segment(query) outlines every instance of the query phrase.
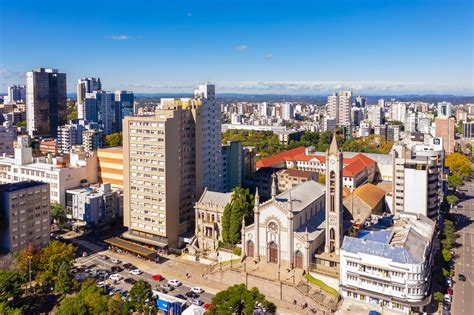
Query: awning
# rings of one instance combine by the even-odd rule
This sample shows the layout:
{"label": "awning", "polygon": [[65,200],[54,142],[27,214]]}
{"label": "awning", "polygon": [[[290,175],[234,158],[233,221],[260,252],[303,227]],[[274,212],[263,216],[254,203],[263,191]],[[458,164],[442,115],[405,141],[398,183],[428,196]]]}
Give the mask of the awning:
{"label": "awning", "polygon": [[147,248],[125,240],[120,238],[113,238],[105,240],[105,242],[110,244],[113,246],[118,247],[127,251],[129,251],[144,257],[153,258],[157,255],[156,251],[151,250]]}

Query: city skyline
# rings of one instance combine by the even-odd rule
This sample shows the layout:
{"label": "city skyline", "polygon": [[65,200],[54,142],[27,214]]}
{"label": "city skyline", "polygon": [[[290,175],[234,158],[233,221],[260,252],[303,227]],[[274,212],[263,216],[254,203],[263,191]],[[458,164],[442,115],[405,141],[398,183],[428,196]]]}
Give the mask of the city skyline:
{"label": "city skyline", "polygon": [[472,47],[472,24],[472,2],[463,0],[452,3],[440,1],[410,1],[384,2],[367,0],[356,3],[349,1],[320,1],[316,3],[303,1],[291,6],[283,2],[244,2],[222,4],[214,1],[194,3],[138,3],[105,1],[98,3],[85,14],[72,6],[50,0],[47,6],[31,1],[2,1],[0,46],[13,48],[0,50],[0,87],[2,94],[11,84],[24,84],[26,72],[38,67],[55,68],[67,74],[67,89],[69,94],[74,92],[78,79],[85,77],[101,77],[105,90],[125,89],[140,93],[182,93],[205,81],[212,81],[221,93],[325,95],[338,90],[352,90],[356,93],[368,95],[435,94],[474,95]]}

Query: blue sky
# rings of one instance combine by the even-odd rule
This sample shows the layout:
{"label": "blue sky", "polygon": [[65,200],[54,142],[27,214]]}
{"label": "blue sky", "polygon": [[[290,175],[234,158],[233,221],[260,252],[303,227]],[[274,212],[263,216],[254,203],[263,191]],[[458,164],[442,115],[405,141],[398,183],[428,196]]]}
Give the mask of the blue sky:
{"label": "blue sky", "polygon": [[67,73],[69,92],[74,92],[77,79],[88,76],[100,76],[105,89],[122,88],[144,93],[177,92],[191,92],[196,84],[208,80],[215,83],[219,92],[311,94],[326,94],[333,90],[347,88],[364,94],[447,93],[474,95],[473,0],[378,0],[246,1],[218,0],[214,1],[180,0],[167,1],[137,0],[133,1],[105,0],[84,1],[54,0],[0,0],[0,92],[4,92],[7,85],[24,82],[24,72],[37,67],[53,67]]}

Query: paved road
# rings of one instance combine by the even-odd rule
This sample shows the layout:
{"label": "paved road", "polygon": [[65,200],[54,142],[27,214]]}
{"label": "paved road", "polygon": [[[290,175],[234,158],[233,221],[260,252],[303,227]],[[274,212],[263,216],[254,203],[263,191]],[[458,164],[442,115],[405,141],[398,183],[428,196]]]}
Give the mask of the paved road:
{"label": "paved road", "polygon": [[[123,266],[124,263],[134,263],[129,261],[125,261],[122,257],[116,257],[112,254],[106,254],[111,258],[119,258],[122,262],[118,264],[114,264],[108,259],[102,259],[97,252],[87,257],[77,259],[76,266],[89,267],[89,266],[98,269],[107,269],[110,273],[111,266]],[[166,276],[166,274],[160,273],[165,279],[161,281],[152,280],[152,274],[145,272],[137,276],[131,274],[125,270],[119,273],[125,278],[132,278],[136,280],[142,279],[150,283],[154,288],[162,284],[167,284],[167,281],[172,279]],[[167,294],[175,296],[179,294],[185,295],[186,293],[190,291],[190,283],[185,283]],[[130,291],[131,285],[126,283],[122,280],[115,284],[109,278],[105,281],[113,287],[121,288]],[[203,292],[198,298],[205,303],[210,303],[212,299],[213,295],[207,292]]]}
{"label": "paved road", "polygon": [[[474,310],[474,221],[474,182],[466,182],[465,186],[460,189],[466,195],[459,204],[457,214],[459,220],[458,233],[459,237],[457,241],[461,246],[456,249],[455,272],[455,282],[453,288],[453,301],[451,313],[457,315],[464,315],[473,314]],[[458,274],[463,274],[467,278],[465,282],[458,280]]]}

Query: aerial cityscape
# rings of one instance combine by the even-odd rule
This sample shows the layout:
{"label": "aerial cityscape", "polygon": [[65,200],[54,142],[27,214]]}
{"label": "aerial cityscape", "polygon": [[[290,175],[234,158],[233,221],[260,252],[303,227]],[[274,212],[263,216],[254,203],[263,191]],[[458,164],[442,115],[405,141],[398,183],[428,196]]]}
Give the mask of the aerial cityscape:
{"label": "aerial cityscape", "polygon": [[87,3],[53,0],[0,0],[0,314],[116,315],[135,314],[197,315],[204,314],[368,314],[413,314],[468,315],[474,313],[474,33],[474,5],[472,1],[413,0],[221,1],[99,1]]}

